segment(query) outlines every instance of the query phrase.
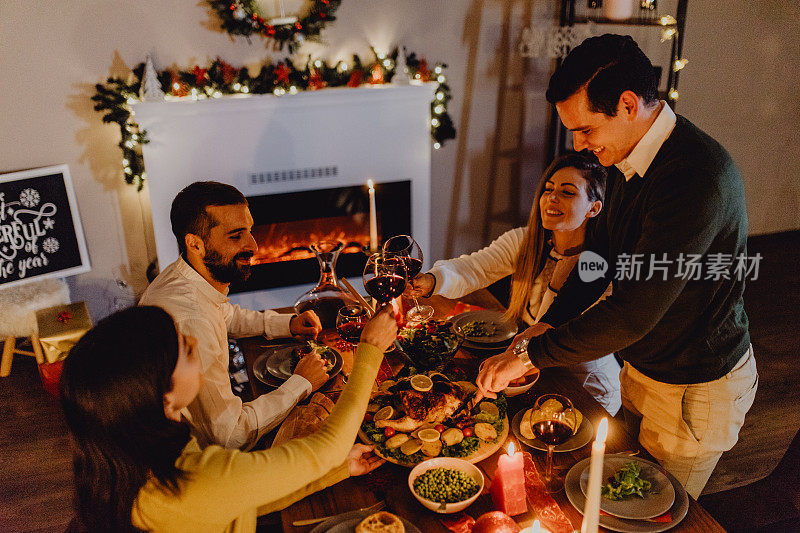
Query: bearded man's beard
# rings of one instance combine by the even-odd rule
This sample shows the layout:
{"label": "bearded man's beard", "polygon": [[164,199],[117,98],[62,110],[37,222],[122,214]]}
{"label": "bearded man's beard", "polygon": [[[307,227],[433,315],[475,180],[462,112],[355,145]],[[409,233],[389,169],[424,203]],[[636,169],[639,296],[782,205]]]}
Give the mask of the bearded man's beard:
{"label": "bearded man's beard", "polygon": [[206,255],[203,261],[205,265],[214,279],[221,283],[230,283],[243,282],[247,280],[251,273],[251,266],[249,263],[241,265],[236,261],[239,259],[249,259],[253,256],[253,252],[242,252],[235,255],[230,261],[226,263],[220,253],[215,250],[207,249]]}

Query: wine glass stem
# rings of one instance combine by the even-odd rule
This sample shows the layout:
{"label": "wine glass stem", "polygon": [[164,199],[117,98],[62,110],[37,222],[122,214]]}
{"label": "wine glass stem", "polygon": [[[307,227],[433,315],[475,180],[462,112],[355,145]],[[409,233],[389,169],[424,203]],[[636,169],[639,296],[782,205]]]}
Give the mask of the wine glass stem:
{"label": "wine glass stem", "polygon": [[546,484],[550,484],[552,477],[552,459],[554,446],[548,445],[545,474],[545,480]]}

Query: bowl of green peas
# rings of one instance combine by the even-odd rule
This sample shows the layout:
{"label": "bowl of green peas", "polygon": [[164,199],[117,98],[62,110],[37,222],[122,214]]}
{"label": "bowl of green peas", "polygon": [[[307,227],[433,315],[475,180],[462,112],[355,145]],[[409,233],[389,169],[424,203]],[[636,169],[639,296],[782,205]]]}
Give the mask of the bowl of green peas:
{"label": "bowl of green peas", "polygon": [[438,513],[452,513],[462,511],[474,502],[482,492],[484,485],[484,479],[480,470],[473,464],[461,459],[444,457],[438,457],[421,462],[411,470],[408,481],[410,490],[419,502],[427,508]]}

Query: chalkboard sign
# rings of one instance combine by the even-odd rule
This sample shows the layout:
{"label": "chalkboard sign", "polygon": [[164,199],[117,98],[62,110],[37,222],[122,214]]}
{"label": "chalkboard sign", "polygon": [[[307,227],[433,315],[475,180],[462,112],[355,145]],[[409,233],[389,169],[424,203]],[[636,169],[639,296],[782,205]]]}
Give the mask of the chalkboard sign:
{"label": "chalkboard sign", "polygon": [[0,174],[0,288],[6,287],[48,277],[63,277],[90,271],[90,264],[71,181],[67,165],[56,166],[4,174]]}

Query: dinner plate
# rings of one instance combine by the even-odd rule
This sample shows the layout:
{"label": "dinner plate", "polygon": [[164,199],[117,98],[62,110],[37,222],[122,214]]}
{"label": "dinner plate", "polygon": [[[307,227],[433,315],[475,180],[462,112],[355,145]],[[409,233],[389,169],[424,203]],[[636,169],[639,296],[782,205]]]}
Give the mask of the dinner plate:
{"label": "dinner plate", "polygon": [[496,329],[495,334],[490,336],[476,336],[464,335],[465,340],[472,344],[484,346],[507,342],[517,334],[518,329],[516,325],[503,319],[503,314],[499,312],[491,310],[480,310],[476,311],[470,311],[454,316],[452,320],[454,327],[460,332],[462,327],[470,322],[481,321],[494,325]]}
{"label": "dinner plate", "polygon": [[[630,457],[618,457],[608,456],[604,459],[602,479],[607,480],[628,463],[635,462],[641,467],[640,477],[652,482],[652,493],[642,498],[633,496],[617,501],[601,498],[600,506],[602,510],[617,517],[631,519],[645,519],[657,517],[668,511],[674,502],[675,498],[675,492],[674,488],[660,467],[646,460]],[[588,466],[581,475],[580,480],[581,489],[586,496],[589,476]]]}
{"label": "dinner plate", "polygon": [[[292,359],[294,351],[297,347],[303,345],[299,344],[297,345],[283,346],[273,351],[271,355],[266,360],[265,367],[268,373],[281,380],[285,380],[293,375]],[[343,359],[340,353],[333,348],[328,347],[334,354],[335,360],[332,369],[328,372],[329,377],[333,377],[342,369]]]}
{"label": "dinner plate", "polygon": [[[583,447],[592,440],[594,433],[594,428],[592,423],[588,418],[584,417],[577,433],[561,445],[557,445],[554,449],[554,452],[568,452],[576,450]],[[523,436],[520,431],[520,424],[523,414],[528,410],[519,410],[512,420],[512,430],[519,440],[530,447],[543,451],[547,451],[547,445],[537,439],[529,439]]]}
{"label": "dinner plate", "polygon": [[483,345],[470,342],[471,341],[464,340],[460,347],[479,356],[489,356],[498,354],[504,352],[510,345],[510,340],[505,342],[494,345]]}
{"label": "dinner plate", "polygon": [[256,378],[264,384],[270,387],[277,388],[281,386],[285,381],[272,376],[266,369],[266,361],[272,354],[273,349],[270,349],[261,354],[254,362],[253,367],[253,373]]}
{"label": "dinner plate", "polygon": [[[265,351],[254,361],[253,368],[253,375],[260,381],[266,385],[275,388],[280,387],[287,378],[274,376],[268,369],[267,365],[276,352],[280,351],[287,352],[291,357],[291,351],[298,345],[284,346],[274,348],[270,348]],[[329,373],[329,378],[333,377],[341,371],[343,363],[342,355],[336,350],[331,348],[336,355],[336,360],[333,367]]]}
{"label": "dinner plate", "polygon": [[[354,533],[356,526],[366,517],[374,513],[368,510],[359,510],[337,515],[316,526],[310,533]],[[399,517],[404,525],[406,533],[422,533],[419,529],[403,517]]]}
{"label": "dinner plate", "polygon": [[[625,533],[659,533],[671,529],[684,519],[688,511],[689,505],[689,499],[686,492],[674,476],[668,472],[662,470],[672,485],[675,492],[675,500],[669,510],[671,517],[671,522],[655,522],[647,520],[637,520],[625,519],[613,516],[600,516],[600,525],[610,530]],[[573,466],[566,475],[564,486],[566,495],[573,506],[582,514],[586,499],[580,487],[580,479],[582,472],[588,468],[591,458],[586,458]],[[606,458],[620,458],[630,460],[632,457],[622,454],[606,455]]]}

